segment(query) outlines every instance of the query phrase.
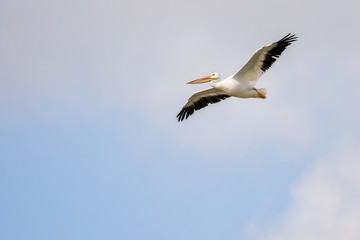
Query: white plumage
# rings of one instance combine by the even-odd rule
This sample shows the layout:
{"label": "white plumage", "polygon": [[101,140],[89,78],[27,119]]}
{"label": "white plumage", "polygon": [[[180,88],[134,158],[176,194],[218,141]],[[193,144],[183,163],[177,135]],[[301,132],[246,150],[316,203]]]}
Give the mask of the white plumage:
{"label": "white plumage", "polygon": [[223,80],[221,74],[217,73],[213,73],[210,75],[187,83],[190,84],[195,84],[209,82],[212,88],[197,92],[192,95],[177,116],[178,121],[182,121],[192,115],[195,111],[205,107],[209,104],[216,103],[222,100],[230,97],[247,98],[259,98],[266,99],[266,90],[263,88],[259,89],[255,88],[256,82],[266,70],[270,68],[271,66],[287,47],[298,38],[294,35],[288,34],[283,38],[276,42],[257,50],[246,64],[235,74]]}

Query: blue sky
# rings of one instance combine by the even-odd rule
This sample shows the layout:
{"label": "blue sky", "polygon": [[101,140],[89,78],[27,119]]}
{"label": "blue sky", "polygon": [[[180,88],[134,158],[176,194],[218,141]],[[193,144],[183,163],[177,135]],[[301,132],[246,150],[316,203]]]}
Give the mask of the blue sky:
{"label": "blue sky", "polygon": [[[2,37],[0,41],[0,160],[0,211],[0,239],[249,239],[279,240],[284,239],[360,239],[354,222],[360,222],[360,179],[354,169],[358,169],[359,121],[360,115],[356,109],[359,94],[358,69],[359,35],[356,24],[360,20],[356,12],[360,4],[350,1],[300,1],[296,2],[280,1],[137,1],[14,1],[0,3]],[[235,73],[258,48],[278,40],[290,32],[297,34],[300,40],[290,46],[258,83],[258,87],[267,87],[268,99],[230,99],[199,111],[186,121],[178,124],[175,117],[192,92],[208,86],[188,86],[186,82],[216,71],[226,76]]]}

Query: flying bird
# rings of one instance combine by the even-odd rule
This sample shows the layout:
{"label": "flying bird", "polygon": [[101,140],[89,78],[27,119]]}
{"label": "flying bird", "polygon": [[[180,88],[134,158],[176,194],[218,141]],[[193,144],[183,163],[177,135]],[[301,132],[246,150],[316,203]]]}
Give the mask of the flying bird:
{"label": "flying bird", "polygon": [[197,84],[209,82],[211,88],[202,91],[196,92],[192,95],[177,116],[179,122],[185,120],[196,111],[209,105],[231,97],[246,98],[259,98],[266,99],[266,88],[261,88],[259,89],[255,88],[256,83],[263,73],[265,73],[280,56],[285,49],[293,42],[297,40],[297,37],[293,34],[289,34],[276,42],[257,50],[250,59],[237,73],[222,80],[222,75],[215,72],[208,76],[188,82],[187,84]]}

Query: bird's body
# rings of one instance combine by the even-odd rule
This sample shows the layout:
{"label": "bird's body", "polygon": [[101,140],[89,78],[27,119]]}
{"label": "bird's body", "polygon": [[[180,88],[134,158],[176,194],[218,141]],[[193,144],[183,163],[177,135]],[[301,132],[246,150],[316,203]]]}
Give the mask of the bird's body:
{"label": "bird's body", "polygon": [[259,89],[255,88],[256,82],[266,70],[270,68],[271,66],[286,48],[289,45],[298,38],[289,34],[280,40],[270,45],[264,47],[256,51],[250,60],[235,74],[222,80],[221,74],[217,73],[213,73],[209,76],[197,79],[187,83],[192,84],[210,82],[211,88],[201,91],[195,93],[191,96],[186,104],[182,109],[177,116],[179,122],[186,119],[196,111],[212,103],[216,103],[222,100],[230,97],[245,98],[259,98],[266,99],[266,90],[263,88]]}
{"label": "bird's body", "polygon": [[240,81],[234,78],[234,76],[231,76],[219,82],[210,82],[210,85],[214,88],[220,90],[218,91],[222,91],[228,95],[233,97],[244,98],[254,98],[258,97],[258,93],[254,90],[254,87],[247,82]]}

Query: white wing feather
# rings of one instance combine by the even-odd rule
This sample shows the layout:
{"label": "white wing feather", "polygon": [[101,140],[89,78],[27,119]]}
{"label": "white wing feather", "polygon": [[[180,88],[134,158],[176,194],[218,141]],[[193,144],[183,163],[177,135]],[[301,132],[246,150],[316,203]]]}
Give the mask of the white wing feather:
{"label": "white wing feather", "polygon": [[271,66],[282,53],[286,48],[289,45],[298,38],[294,35],[288,34],[283,38],[276,42],[257,50],[250,59],[233,77],[239,81],[247,81],[256,83],[256,82],[266,70],[270,68]]}

